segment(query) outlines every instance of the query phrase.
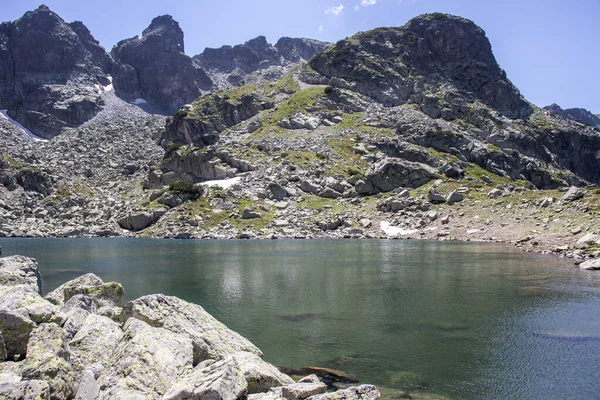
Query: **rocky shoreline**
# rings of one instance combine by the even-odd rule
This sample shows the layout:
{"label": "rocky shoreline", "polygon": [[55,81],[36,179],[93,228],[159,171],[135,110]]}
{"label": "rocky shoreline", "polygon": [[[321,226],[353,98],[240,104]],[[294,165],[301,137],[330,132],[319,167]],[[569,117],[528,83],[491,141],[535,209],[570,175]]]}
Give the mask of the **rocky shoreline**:
{"label": "rocky shoreline", "polygon": [[123,287],[116,282],[106,283],[93,274],[87,274],[64,284],[44,297],[40,296],[42,285],[36,260],[23,256],[0,257],[0,397],[4,399],[71,399],[89,400],[102,399],[242,399],[256,400],[297,399],[323,400],[328,399],[355,399],[372,400],[380,398],[380,392],[373,385],[361,385],[327,393],[327,386],[314,374],[295,381],[272,365],[262,360],[262,353],[256,346],[212,317],[201,307],[174,297],[157,294],[141,297],[122,306]]}

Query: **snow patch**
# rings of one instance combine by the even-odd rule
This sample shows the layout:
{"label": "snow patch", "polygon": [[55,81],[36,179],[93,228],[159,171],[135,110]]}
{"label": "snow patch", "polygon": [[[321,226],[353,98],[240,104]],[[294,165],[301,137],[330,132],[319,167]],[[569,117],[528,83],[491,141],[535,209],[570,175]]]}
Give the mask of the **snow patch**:
{"label": "snow patch", "polygon": [[223,180],[215,180],[203,182],[200,184],[210,187],[220,187],[224,189],[227,189],[240,182],[241,181],[241,177],[236,177],[232,178]]}
{"label": "snow patch", "polygon": [[471,230],[467,230],[468,235],[469,234],[473,234],[481,231],[479,230],[481,229],[469,229]]}
{"label": "snow patch", "polygon": [[142,98],[137,98],[134,100],[134,104],[138,105],[143,104],[147,104],[147,101]]}
{"label": "snow patch", "polygon": [[390,222],[385,221],[381,221],[383,222],[380,222],[380,230],[386,234],[386,235],[394,237],[401,236],[410,235],[418,232],[418,230],[405,229],[395,226],[391,226]]}
{"label": "snow patch", "polygon": [[27,136],[31,138],[36,141],[44,141],[48,139],[46,139],[39,137],[34,134],[29,130],[16,121],[11,118],[7,113],[7,110],[0,110],[0,115],[11,123],[19,129]]}

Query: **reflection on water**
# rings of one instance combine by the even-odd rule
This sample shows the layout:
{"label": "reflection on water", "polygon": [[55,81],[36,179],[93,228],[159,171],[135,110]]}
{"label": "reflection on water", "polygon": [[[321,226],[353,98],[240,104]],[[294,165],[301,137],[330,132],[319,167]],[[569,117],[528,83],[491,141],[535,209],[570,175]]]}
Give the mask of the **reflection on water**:
{"label": "reflection on water", "polygon": [[458,398],[590,399],[600,393],[596,370],[600,362],[600,273],[580,271],[551,257],[520,253],[505,245],[410,241],[179,241],[123,239],[0,239],[5,254],[23,254],[38,257],[46,291],[86,272],[94,272],[106,281],[122,282],[128,299],[159,292],[174,295],[202,305],[213,315],[257,344],[271,363],[297,368],[310,365],[340,368],[364,381],[411,391],[428,391]]}

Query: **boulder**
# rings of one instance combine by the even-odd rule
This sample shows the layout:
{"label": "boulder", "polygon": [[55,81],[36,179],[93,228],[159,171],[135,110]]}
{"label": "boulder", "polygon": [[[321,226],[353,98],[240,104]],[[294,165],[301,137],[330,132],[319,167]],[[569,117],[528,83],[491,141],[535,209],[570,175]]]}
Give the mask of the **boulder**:
{"label": "boulder", "polygon": [[159,294],[142,297],[129,303],[125,306],[121,315],[122,322],[134,318],[143,321],[154,327],[160,327],[189,338],[193,342],[194,366],[207,359],[221,359],[233,353],[240,351],[247,351],[262,356],[261,351],[249,341],[237,333],[232,331],[205,311],[201,306],[189,303],[175,297]]}
{"label": "boulder", "polygon": [[82,326],[69,343],[71,355],[71,362],[75,371],[77,376],[81,375],[84,370],[91,369],[97,377],[107,368],[111,365],[113,352],[118,346],[123,336],[123,332],[118,324],[107,317],[93,314],[87,316]]}
{"label": "boulder", "polygon": [[64,289],[69,287],[80,286],[95,286],[102,285],[103,281],[93,273],[88,273],[65,283],[46,295],[44,298],[53,304],[58,305],[64,305],[68,299],[65,299],[64,293]]}
{"label": "boulder", "polygon": [[503,192],[499,189],[495,188],[496,189],[492,189],[489,193],[488,191],[488,197],[492,198],[496,198],[502,196]]}
{"label": "boulder", "polygon": [[62,399],[71,398],[75,392],[75,378],[72,367],[69,362],[70,360],[70,353],[66,333],[59,325],[48,323],[43,323],[33,330],[27,346],[26,360],[22,372],[24,380],[44,380],[48,382],[50,389],[50,399]]}
{"label": "boulder", "polygon": [[307,400],[378,400],[381,395],[375,386],[371,385],[359,385],[361,386],[351,387],[343,390],[339,390],[335,392],[317,395],[309,397]]}
{"label": "boulder", "polygon": [[321,187],[310,181],[306,180],[303,180],[300,185],[300,189],[305,192],[314,194],[318,193],[321,189]]}
{"label": "boulder", "polygon": [[7,359],[7,353],[5,344],[4,339],[2,335],[2,332],[0,332],[0,362],[1,362]]}
{"label": "boulder", "polygon": [[562,200],[566,202],[570,202],[575,201],[584,197],[585,195],[585,191],[584,189],[573,186],[569,188],[569,189],[562,198]]}
{"label": "boulder", "polygon": [[1,258],[0,259],[0,286],[13,286],[22,285],[26,286],[30,291],[37,292],[41,294],[42,290],[42,284],[41,277],[38,270],[38,265],[36,260],[32,258],[17,255]]}
{"label": "boulder", "polygon": [[401,187],[410,188],[418,187],[428,182],[435,177],[435,171],[427,165],[396,158],[385,158],[375,164],[366,172],[363,182],[358,181],[355,186],[356,191],[360,194],[375,194],[381,192],[388,192]]}
{"label": "boulder", "polygon": [[55,306],[41,297],[41,281],[35,260],[20,256],[0,258],[0,278],[4,284],[0,286],[0,330],[4,339],[7,357],[25,354],[30,333],[39,323],[50,322],[64,323],[64,317]]}
{"label": "boulder", "polygon": [[461,201],[464,200],[464,194],[460,193],[456,191],[453,191],[447,196],[446,201],[449,204],[453,204]]}
{"label": "boulder", "polygon": [[131,231],[140,231],[152,225],[164,214],[164,210],[156,210],[152,212],[141,212],[129,215],[122,218],[117,221],[120,227],[123,229]]}
{"label": "boulder", "polygon": [[174,384],[164,398],[170,400],[196,398],[238,399],[242,395],[265,392],[273,387],[293,384],[293,380],[273,366],[265,362],[256,354],[245,352],[237,352],[220,361],[207,360],[198,365],[193,373]]}
{"label": "boulder", "polygon": [[579,265],[580,269],[587,270],[600,270],[600,258],[596,258],[596,259],[587,260]]}
{"label": "boulder", "polygon": [[297,383],[282,387],[282,397],[287,400],[300,400],[308,398],[312,396],[325,393],[327,390],[327,386],[323,383],[320,382],[316,383],[308,382],[303,383]]}
{"label": "boulder", "polygon": [[242,211],[242,219],[254,219],[261,218],[262,216],[262,214],[253,210],[249,208],[244,208]]}
{"label": "boulder", "polygon": [[159,398],[166,393],[175,381],[190,372],[193,359],[192,341],[187,337],[159,327],[154,327],[138,319],[129,318],[123,326],[124,334],[117,347],[111,350],[110,365],[102,373],[98,379],[101,389],[100,398],[113,399],[126,399]]}
{"label": "boulder", "polygon": [[444,203],[446,202],[446,198],[445,196],[434,191],[430,191],[428,194],[428,198],[430,202],[435,203]]}
{"label": "boulder", "polygon": [[94,374],[94,372],[90,370],[86,370],[83,375],[80,382],[75,396],[75,400],[95,400],[98,398],[100,391],[100,387],[96,381]]}
{"label": "boulder", "polygon": [[575,248],[579,249],[583,249],[597,244],[600,244],[600,235],[599,235],[592,233],[588,233],[580,238],[575,245]]}
{"label": "boulder", "polygon": [[50,400],[50,387],[48,382],[40,380],[24,380],[26,381],[10,382],[0,382],[0,398],[8,400]]}
{"label": "boulder", "polygon": [[[115,282],[105,283],[98,277],[95,274],[89,273],[68,282],[67,282],[44,297],[49,301],[58,305],[66,303],[74,296],[79,295],[84,295],[92,299],[97,307],[106,306],[120,306],[124,294],[124,290],[121,284]],[[89,304],[88,308],[94,305]],[[84,300],[89,303],[89,300]]]}
{"label": "boulder", "polygon": [[268,184],[266,189],[269,194],[269,197],[274,200],[279,201],[283,200],[284,198],[288,197],[288,195],[286,191],[280,184],[273,182],[272,182]]}

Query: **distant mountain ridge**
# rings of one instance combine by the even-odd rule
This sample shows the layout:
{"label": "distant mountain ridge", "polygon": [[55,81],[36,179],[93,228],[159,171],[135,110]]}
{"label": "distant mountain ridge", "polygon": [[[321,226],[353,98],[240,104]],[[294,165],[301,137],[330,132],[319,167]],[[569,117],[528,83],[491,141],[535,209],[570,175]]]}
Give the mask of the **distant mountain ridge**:
{"label": "distant mountain ridge", "polygon": [[544,109],[554,115],[571,120],[580,122],[594,127],[600,129],[600,114],[596,115],[585,109],[581,108],[577,108],[563,109],[557,104],[552,104],[552,105],[544,107]]}
{"label": "distant mountain ridge", "polygon": [[[112,78],[117,94],[130,101],[141,98],[169,114],[203,94],[222,87],[215,84],[205,69],[220,73],[229,72],[226,62],[229,47],[232,55],[233,84],[225,81],[225,86],[235,85],[244,79],[246,73],[271,66],[284,66],[308,59],[328,45],[311,39],[282,38],[275,46],[268,45],[263,36],[237,46],[225,46],[220,49],[209,49],[194,58],[184,54],[184,33],[170,15],[156,16],[141,35],[120,41],[108,54],[82,22],[67,23],[44,4],[15,21],[0,23],[0,109],[6,109],[11,117],[41,137],[51,138],[61,133],[64,128],[77,127],[94,117],[103,108],[102,93],[111,89]],[[241,67],[247,62],[248,68]]]}

